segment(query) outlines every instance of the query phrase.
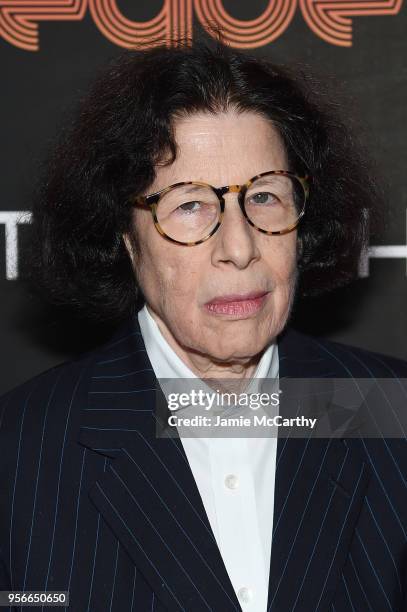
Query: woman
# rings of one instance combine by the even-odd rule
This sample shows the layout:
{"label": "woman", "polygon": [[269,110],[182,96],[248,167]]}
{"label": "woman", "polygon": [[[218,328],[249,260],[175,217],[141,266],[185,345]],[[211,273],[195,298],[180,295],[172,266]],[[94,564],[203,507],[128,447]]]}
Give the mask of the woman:
{"label": "woman", "polygon": [[181,45],[124,53],[99,76],[51,159],[33,214],[36,243],[32,258],[42,285],[55,301],[76,306],[87,319],[123,322],[109,344],[30,380],[3,398],[1,437],[3,451],[0,532],[2,571],[0,586],[5,590],[68,591],[72,610],[189,610],[308,611],[403,610],[406,603],[405,439],[325,439],[249,438],[157,437],[154,387],[158,379],[228,379],[405,377],[406,362],[297,333],[288,324],[295,296],[318,293],[344,284],[356,275],[359,255],[368,238],[366,211],[372,228],[379,219],[377,197],[363,158],[358,154],[347,131],[322,96],[300,77],[275,65],[225,48]]}

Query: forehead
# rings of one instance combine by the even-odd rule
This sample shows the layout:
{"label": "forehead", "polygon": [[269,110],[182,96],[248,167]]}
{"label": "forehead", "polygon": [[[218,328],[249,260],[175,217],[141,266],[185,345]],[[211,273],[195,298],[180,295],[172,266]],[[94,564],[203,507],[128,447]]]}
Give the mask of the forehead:
{"label": "forehead", "polygon": [[173,124],[175,140],[177,145],[177,158],[170,166],[158,166],[153,187],[159,189],[176,182],[186,180],[201,180],[217,185],[241,183],[258,174],[270,170],[288,170],[285,147],[277,130],[267,118],[251,112],[239,113],[233,110],[216,114],[196,113],[189,116],[176,119]]}

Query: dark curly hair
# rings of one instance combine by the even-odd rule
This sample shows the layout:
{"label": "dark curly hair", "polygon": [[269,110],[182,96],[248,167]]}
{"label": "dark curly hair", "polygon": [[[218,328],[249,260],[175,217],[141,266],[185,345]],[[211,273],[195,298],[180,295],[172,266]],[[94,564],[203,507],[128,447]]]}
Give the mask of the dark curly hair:
{"label": "dark curly hair", "polygon": [[33,235],[30,263],[36,285],[42,287],[51,302],[74,307],[93,322],[120,320],[137,311],[144,299],[138,286],[121,234],[130,230],[131,210],[128,196],[144,192],[154,179],[156,163],[171,163],[177,156],[173,134],[173,121],[176,116],[201,111],[216,113],[231,108],[259,113],[271,120],[279,132],[286,147],[290,170],[311,176],[310,197],[298,230],[300,249],[298,295],[314,295],[342,286],[357,276],[360,253],[380,224],[381,195],[374,182],[370,163],[340,114],[339,102],[303,67],[293,69],[231,49],[221,42],[192,44],[184,40],[170,47],[165,45],[124,51],[101,70],[86,96],[82,99],[47,159],[33,205]]}

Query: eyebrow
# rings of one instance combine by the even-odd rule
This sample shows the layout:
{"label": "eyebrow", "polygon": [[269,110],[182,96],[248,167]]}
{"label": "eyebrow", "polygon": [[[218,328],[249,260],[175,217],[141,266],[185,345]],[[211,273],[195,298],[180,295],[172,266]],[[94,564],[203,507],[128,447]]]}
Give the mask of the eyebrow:
{"label": "eyebrow", "polygon": [[255,183],[261,185],[267,183],[272,180],[273,181],[281,179],[279,175],[270,175],[268,176],[255,179]]}
{"label": "eyebrow", "polygon": [[[182,189],[183,189],[186,194],[192,193],[204,187],[203,185],[192,185],[189,184],[185,185],[181,185],[177,188]],[[207,185],[210,185],[208,182]]]}

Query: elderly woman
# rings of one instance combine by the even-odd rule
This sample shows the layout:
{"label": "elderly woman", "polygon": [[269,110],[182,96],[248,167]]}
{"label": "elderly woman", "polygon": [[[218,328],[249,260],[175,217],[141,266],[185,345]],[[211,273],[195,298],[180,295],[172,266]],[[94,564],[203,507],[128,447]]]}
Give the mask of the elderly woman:
{"label": "elderly woman", "polygon": [[338,287],[355,277],[360,253],[368,238],[367,214],[373,227],[378,218],[376,193],[365,164],[343,124],[308,81],[286,69],[221,46],[180,45],[125,52],[100,74],[53,154],[33,213],[35,236],[33,267],[39,272],[41,285],[56,302],[77,307],[84,319],[118,323],[118,332],[106,345],[32,379],[3,398],[1,417],[0,587],[4,590],[69,592],[69,608],[78,612],[164,611],[333,612],[406,610],[406,449],[404,439],[244,437],[168,437],[156,435],[155,391],[157,379],[355,378],[407,376],[406,362],[302,334],[287,325],[295,297]]}

